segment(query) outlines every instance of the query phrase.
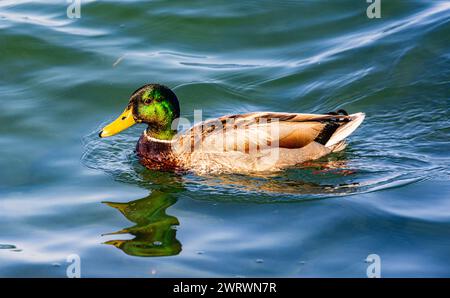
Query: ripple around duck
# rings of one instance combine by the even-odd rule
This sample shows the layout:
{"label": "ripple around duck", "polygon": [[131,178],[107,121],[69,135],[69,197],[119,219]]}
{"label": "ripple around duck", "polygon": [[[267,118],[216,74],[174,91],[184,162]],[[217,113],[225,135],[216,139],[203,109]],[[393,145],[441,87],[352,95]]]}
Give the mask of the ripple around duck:
{"label": "ripple around duck", "polygon": [[93,132],[84,138],[85,151],[82,157],[82,162],[88,167],[106,172],[118,181],[137,185],[151,190],[162,189],[169,191],[186,190],[195,194],[194,198],[201,200],[232,201],[252,202],[259,203],[290,202],[339,197],[371,192],[400,187],[426,179],[443,170],[416,156],[403,156],[394,151],[377,154],[370,153],[371,149],[365,149],[358,142],[344,152],[333,154],[319,160],[307,162],[298,167],[279,172],[238,174],[225,174],[197,175],[192,173],[178,174],[162,173],[149,170],[140,165],[134,153],[135,143],[139,134],[139,128],[133,128],[123,133],[120,137],[113,137],[106,140],[98,138],[97,133]]}

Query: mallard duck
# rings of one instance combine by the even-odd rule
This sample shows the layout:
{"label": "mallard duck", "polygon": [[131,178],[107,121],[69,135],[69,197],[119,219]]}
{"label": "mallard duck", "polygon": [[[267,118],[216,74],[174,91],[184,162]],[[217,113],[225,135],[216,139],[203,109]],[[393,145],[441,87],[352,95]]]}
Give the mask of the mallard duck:
{"label": "mallard duck", "polygon": [[364,120],[364,113],[349,114],[344,110],[322,114],[282,113],[278,112],[254,112],[242,114],[229,115],[201,122],[182,132],[177,131],[180,115],[179,101],[174,92],[167,87],[159,84],[147,84],[134,91],[124,112],[115,120],[101,130],[99,134],[101,138],[112,136],[138,123],[145,123],[149,125],[140,137],[136,147],[136,152],[141,164],[150,169],[174,171],[217,172],[250,172],[277,171],[298,165],[304,162],[320,158],[330,153],[343,150],[346,146],[345,140]]}

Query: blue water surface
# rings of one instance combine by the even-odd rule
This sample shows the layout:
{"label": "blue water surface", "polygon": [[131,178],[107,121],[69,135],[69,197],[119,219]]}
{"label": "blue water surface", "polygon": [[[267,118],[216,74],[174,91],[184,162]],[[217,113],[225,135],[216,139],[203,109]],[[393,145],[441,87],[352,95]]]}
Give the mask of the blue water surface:
{"label": "blue water surface", "polygon": [[[450,277],[450,99],[450,5],[448,1],[408,0],[382,1],[380,20],[366,17],[367,1],[180,1],[82,1],[80,18],[67,18],[67,1],[0,1],[0,277],[66,277],[67,257],[75,253],[81,259],[81,277],[366,277],[368,254],[380,255],[382,277]],[[150,171],[139,165],[133,151],[143,124],[108,139],[97,138],[98,129],[122,112],[132,91],[148,82],[164,83],[175,91],[181,103],[182,114],[192,120],[195,109],[201,109],[205,118],[252,111],[322,113],[342,108],[352,112],[366,112],[365,123],[350,137],[347,150],[284,172],[256,176],[175,174]]]}

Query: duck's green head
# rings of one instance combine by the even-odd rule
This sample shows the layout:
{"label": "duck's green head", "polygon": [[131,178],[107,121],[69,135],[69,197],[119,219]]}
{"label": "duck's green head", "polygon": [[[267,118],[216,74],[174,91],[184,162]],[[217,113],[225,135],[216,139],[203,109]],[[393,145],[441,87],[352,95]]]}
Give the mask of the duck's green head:
{"label": "duck's green head", "polygon": [[147,132],[153,137],[160,139],[171,139],[177,131],[172,129],[172,122],[180,117],[180,112],[179,103],[175,93],[165,86],[157,84],[148,84],[141,87],[132,93],[128,105],[123,113],[115,120],[106,126],[100,131],[99,136],[103,138],[114,135],[132,126],[137,123],[148,123]]}

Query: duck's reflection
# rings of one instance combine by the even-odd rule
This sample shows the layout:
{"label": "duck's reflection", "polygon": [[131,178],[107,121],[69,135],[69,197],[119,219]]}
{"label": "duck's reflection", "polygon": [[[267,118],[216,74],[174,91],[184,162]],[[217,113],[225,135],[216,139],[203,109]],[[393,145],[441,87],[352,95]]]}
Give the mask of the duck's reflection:
{"label": "duck's reflection", "polygon": [[135,238],[126,240],[111,240],[104,243],[112,245],[124,251],[128,255],[144,257],[163,256],[169,256],[179,254],[182,248],[181,243],[176,239],[177,227],[180,223],[176,217],[166,214],[166,209],[176,203],[177,200],[172,193],[166,193],[156,190],[146,197],[141,199],[125,203],[103,202],[106,204],[118,210],[130,221],[136,223],[136,225],[107,235],[118,234],[131,234]]}
{"label": "duck's reflection", "polygon": [[[182,192],[187,198],[195,193],[195,199],[210,198],[210,189],[216,189],[226,194],[229,190],[231,194],[226,201],[239,201],[235,195],[237,189],[250,195],[245,196],[246,201],[254,201],[260,203],[269,203],[283,201],[282,196],[274,201],[272,196],[261,196],[260,193],[267,194],[334,195],[350,193],[359,187],[359,183],[350,183],[339,180],[353,174],[355,172],[347,167],[346,160],[325,160],[306,163],[298,169],[279,173],[252,175],[212,175],[201,177],[193,175],[186,175],[182,176],[164,172],[155,172],[146,170],[141,173],[140,186],[148,189],[151,193],[147,197],[125,203],[103,202],[107,205],[116,209],[135,225],[107,235],[129,234],[135,237],[131,239],[105,241],[105,244],[113,245],[129,255],[144,257],[171,256],[179,254],[182,249],[181,243],[176,239],[177,227],[179,223],[177,218],[166,213],[166,209],[177,202],[177,198]],[[200,190],[207,188],[206,193]]]}
{"label": "duck's reflection", "polygon": [[[305,196],[305,199],[310,198],[317,198],[349,194],[358,190],[360,184],[355,181],[351,181],[351,177],[356,175],[356,170],[349,168],[346,160],[321,160],[312,162],[306,162],[299,166],[282,172],[253,173],[250,175],[230,174],[226,175],[212,175],[199,179],[203,186],[207,186],[212,189],[230,190],[234,193],[241,192],[246,192],[250,194],[256,194],[279,195],[280,200],[286,194]],[[262,197],[255,196],[256,202],[265,202]],[[252,196],[245,196],[247,201]],[[314,195],[317,197],[309,197],[309,195]],[[272,202],[277,200],[268,199]]]}

